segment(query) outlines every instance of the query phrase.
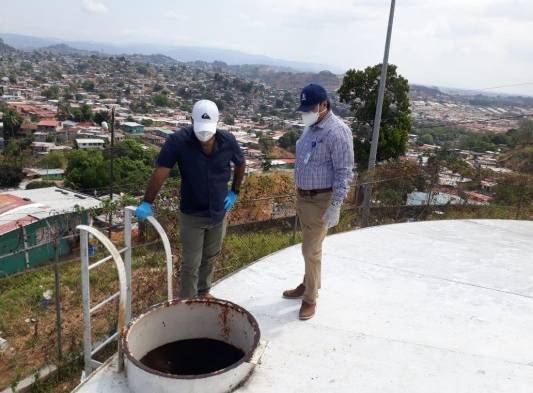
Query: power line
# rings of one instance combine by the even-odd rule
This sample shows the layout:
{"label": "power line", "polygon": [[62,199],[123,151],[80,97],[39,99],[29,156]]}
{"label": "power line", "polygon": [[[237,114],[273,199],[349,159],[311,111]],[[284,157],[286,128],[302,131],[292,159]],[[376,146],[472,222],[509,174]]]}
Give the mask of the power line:
{"label": "power line", "polygon": [[475,89],[469,89],[467,90],[479,91],[483,91],[497,89],[511,87],[518,87],[522,86],[533,85],[533,82],[524,82],[520,83],[513,84],[494,86],[485,88]]}

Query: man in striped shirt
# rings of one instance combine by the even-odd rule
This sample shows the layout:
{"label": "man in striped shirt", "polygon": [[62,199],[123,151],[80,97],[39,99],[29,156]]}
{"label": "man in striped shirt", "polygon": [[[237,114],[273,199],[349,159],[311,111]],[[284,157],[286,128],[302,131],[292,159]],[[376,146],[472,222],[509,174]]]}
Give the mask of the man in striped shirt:
{"label": "man in striped shirt", "polygon": [[341,205],[347,194],[353,175],[354,159],[352,134],[350,128],[331,111],[331,105],[326,91],[321,85],[311,84],[303,89],[300,96],[300,106],[297,110],[302,113],[302,120],[306,127],[296,145],[295,181],[297,189],[297,213],[302,229],[303,236],[302,251],[305,263],[305,273],[303,281],[297,288],[285,291],[282,296],[291,299],[303,299],[299,314],[300,320],[307,320],[314,316],[316,308],[316,301],[321,283],[321,267],[322,243],[329,228],[339,223]]}

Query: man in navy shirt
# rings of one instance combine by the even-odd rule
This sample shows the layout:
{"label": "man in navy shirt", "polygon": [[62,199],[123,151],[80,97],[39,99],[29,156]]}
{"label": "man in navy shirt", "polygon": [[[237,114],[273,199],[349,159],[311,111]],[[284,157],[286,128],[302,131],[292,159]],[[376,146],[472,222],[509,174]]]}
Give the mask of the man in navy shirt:
{"label": "man in navy shirt", "polygon": [[[141,221],[152,214],[152,205],[161,187],[169,175],[171,169],[177,164],[181,175],[180,232],[182,251],[180,298],[191,298],[197,296],[209,296],[215,260],[221,249],[226,227],[225,214],[235,204],[245,172],[245,161],[241,150],[234,136],[229,132],[217,128],[219,113],[215,103],[208,100],[200,100],[194,105],[192,115],[192,125],[176,132],[170,136],[164,145],[157,160],[157,167],[151,177],[142,203],[136,210],[137,216]],[[231,167],[230,163],[234,164],[233,182],[230,191],[227,187],[231,177]]]}

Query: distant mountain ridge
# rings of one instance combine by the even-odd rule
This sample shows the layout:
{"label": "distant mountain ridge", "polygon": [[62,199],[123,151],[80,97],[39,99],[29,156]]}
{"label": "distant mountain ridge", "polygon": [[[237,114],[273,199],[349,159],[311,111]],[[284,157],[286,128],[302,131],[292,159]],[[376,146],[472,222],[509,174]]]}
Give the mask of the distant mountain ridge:
{"label": "distant mountain ridge", "polygon": [[12,53],[16,52],[16,49],[9,45],[7,45],[0,37],[0,55],[3,55]]}
{"label": "distant mountain ridge", "polygon": [[235,50],[200,47],[178,46],[141,43],[135,44],[111,44],[94,42],[61,40],[54,38],[43,38],[16,34],[0,33],[0,37],[7,43],[18,49],[25,50],[38,49],[63,44],[77,49],[114,55],[139,53],[138,54],[150,55],[154,53],[160,53],[183,62],[190,62],[198,60],[212,62],[219,60],[231,65],[250,64],[261,64],[291,68],[296,71],[316,72],[329,69],[339,74],[344,71],[326,65],[278,59],[262,55],[251,54]]}

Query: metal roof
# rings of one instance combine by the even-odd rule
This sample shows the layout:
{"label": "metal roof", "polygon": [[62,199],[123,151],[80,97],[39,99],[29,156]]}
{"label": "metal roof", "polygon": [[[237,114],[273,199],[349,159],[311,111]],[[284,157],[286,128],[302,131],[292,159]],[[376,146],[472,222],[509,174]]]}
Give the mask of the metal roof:
{"label": "metal roof", "polygon": [[[260,324],[262,338],[269,343],[260,364],[239,393],[317,392],[376,393],[380,392],[441,393],[530,393],[533,385],[533,356],[531,352],[533,333],[533,221],[462,220],[458,221],[436,221],[375,227],[327,237],[324,244],[322,289],[318,301],[318,313],[313,319],[303,322],[297,320],[299,301],[281,299],[281,292],[300,283],[304,271],[299,244],[266,257],[218,283],[213,289],[213,294],[241,305],[253,314]],[[123,374],[117,374],[107,365],[76,392],[128,393]]]}
{"label": "metal roof", "polygon": [[76,211],[77,207],[84,209],[88,209],[100,206],[101,202],[99,199],[80,193],[56,187],[47,187],[38,189],[26,190],[15,190],[0,193],[0,235],[15,229],[20,225],[27,225],[35,221],[53,216]]}

